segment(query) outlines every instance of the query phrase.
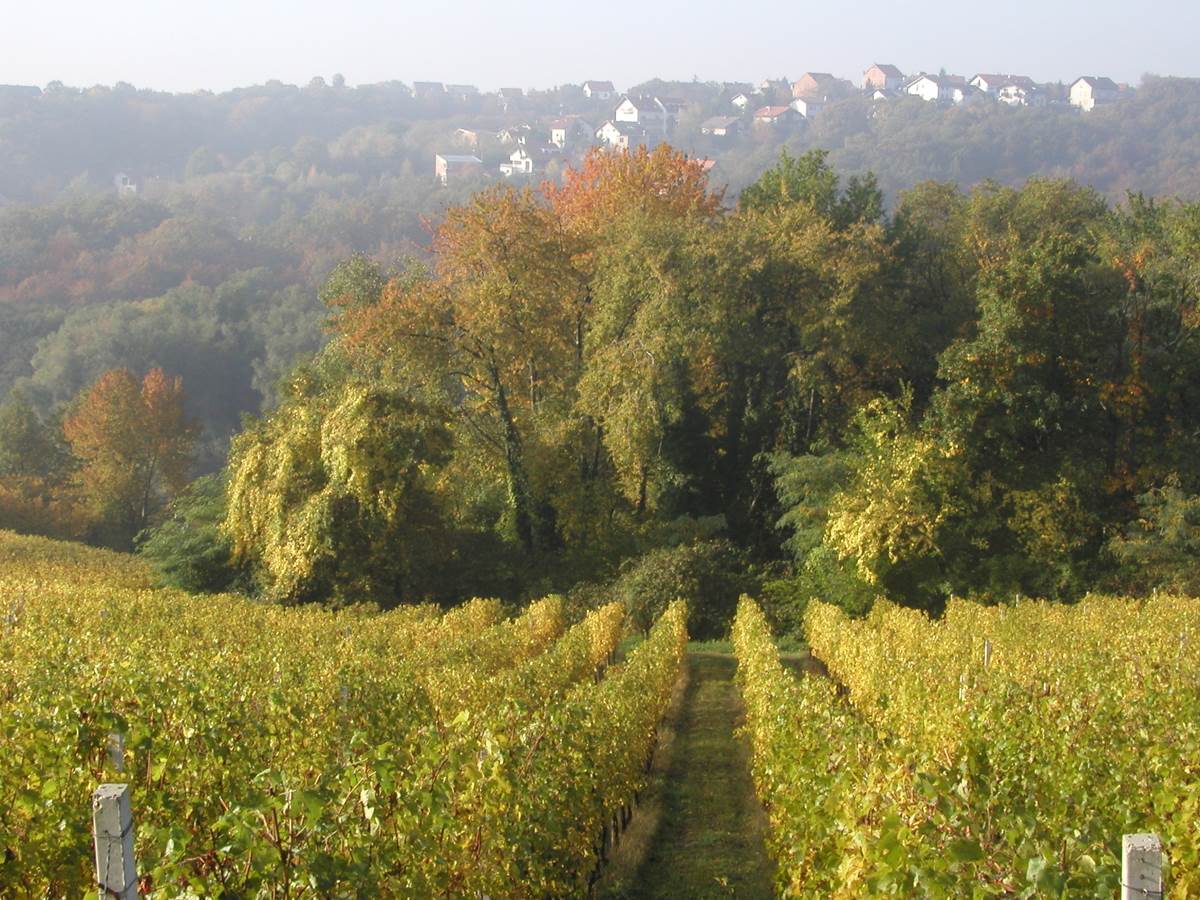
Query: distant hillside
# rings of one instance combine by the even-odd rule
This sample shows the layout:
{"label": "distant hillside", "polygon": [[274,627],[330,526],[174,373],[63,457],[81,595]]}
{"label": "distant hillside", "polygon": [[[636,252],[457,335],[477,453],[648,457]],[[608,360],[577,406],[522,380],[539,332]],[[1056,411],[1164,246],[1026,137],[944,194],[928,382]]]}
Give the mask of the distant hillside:
{"label": "distant hillside", "polygon": [[[534,180],[556,179],[567,165],[577,165],[624,95],[588,97],[581,86],[490,94],[393,82],[352,88],[317,80],[303,87],[274,83],[222,93],[168,94],[121,85],[78,90],[63,86],[0,92],[0,395],[20,383],[45,412],[59,406],[109,366],[168,367],[186,378],[193,413],[205,423],[205,460],[216,465],[243,412],[256,412],[273,400],[273,385],[299,354],[313,352],[323,341],[317,287],[334,264],[357,250],[393,266],[425,251],[431,223],[484,184],[504,182],[498,167],[528,148]],[[1148,78],[1137,89],[1088,114],[1062,104],[1017,109],[992,101],[957,105],[904,96],[875,102],[855,90],[777,128],[753,122],[758,103],[787,103],[780,84],[769,97],[744,84],[650,81],[629,91],[663,101],[662,135],[628,126],[634,141],[662,139],[713,164],[710,181],[729,185],[728,202],[778,160],[780,152],[824,148],[834,169],[846,175],[873,170],[890,206],[906,188],[933,178],[968,186],[989,179],[1015,185],[1034,175],[1070,176],[1119,201],[1127,191],[1200,198],[1200,79]],[[477,155],[476,173],[442,186],[433,177],[438,153]],[[703,131],[713,117],[738,123],[726,137]],[[548,144],[556,127],[566,136],[561,149]]]}
{"label": "distant hillside", "polygon": [[[620,98],[587,97],[577,85],[532,92],[413,94],[408,86],[395,82],[349,88],[316,81],[302,88],[277,82],[223,93],[167,94],[122,85],[78,90],[55,85],[43,92],[14,90],[0,94],[0,204],[53,201],[65,191],[113,190],[113,178],[122,173],[145,194],[221,173],[268,174],[280,182],[310,181],[316,176],[369,179],[410,174],[432,177],[434,154],[460,148],[463,128],[492,176],[511,151],[495,135],[509,126],[526,125],[532,142],[548,142],[553,118],[575,115],[593,131],[611,117]],[[779,145],[828,148],[834,166],[847,172],[873,170],[890,194],[928,179],[957,180],[965,186],[987,179],[1014,183],[1035,174],[1069,175],[1117,198],[1127,190],[1200,196],[1200,79],[1147,77],[1138,89],[1086,115],[1062,103],[1039,108],[1009,107],[999,103],[939,104],[909,96],[874,102],[858,94],[830,102],[793,128],[753,128],[753,107],[791,99],[753,94],[748,107],[737,109],[729,102],[744,85],[653,80],[631,88],[629,94],[660,97],[678,105],[665,136],[675,145],[720,162],[714,178],[742,188],[774,160]],[[717,115],[740,115],[746,127],[732,140],[702,134],[701,122]],[[562,162],[576,158],[589,143],[585,132],[573,137]],[[361,194],[362,185],[350,181],[339,184],[339,194]]]}

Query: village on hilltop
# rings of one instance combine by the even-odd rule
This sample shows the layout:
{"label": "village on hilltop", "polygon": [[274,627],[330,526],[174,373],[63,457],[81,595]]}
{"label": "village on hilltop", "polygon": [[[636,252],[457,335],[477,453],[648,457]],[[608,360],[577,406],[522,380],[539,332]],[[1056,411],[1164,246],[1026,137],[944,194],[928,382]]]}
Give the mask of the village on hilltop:
{"label": "village on hilltop", "polygon": [[821,114],[827,104],[859,96],[879,104],[911,97],[934,103],[963,106],[993,102],[1015,107],[1060,106],[1086,112],[1115,101],[1133,89],[1104,76],[1084,75],[1069,83],[1039,83],[1024,75],[980,73],[970,78],[946,73],[906,75],[893,65],[875,63],[864,72],[860,85],[824,72],[806,72],[797,80],[767,78],[758,83],[660,83],[679,95],[640,88],[620,93],[611,81],[590,80],[555,92],[560,108],[553,114],[521,118],[522,113],[535,110],[534,98],[518,88],[506,88],[487,96],[473,86],[423,82],[413,83],[413,98],[419,101],[492,101],[496,107],[516,121],[492,133],[458,127],[450,138],[454,149],[435,155],[435,175],[442,184],[485,172],[483,144],[504,148],[503,161],[492,170],[507,178],[531,178],[545,175],[554,165],[575,159],[594,147],[622,150],[653,145],[684,132],[720,143],[757,131],[799,129]]}

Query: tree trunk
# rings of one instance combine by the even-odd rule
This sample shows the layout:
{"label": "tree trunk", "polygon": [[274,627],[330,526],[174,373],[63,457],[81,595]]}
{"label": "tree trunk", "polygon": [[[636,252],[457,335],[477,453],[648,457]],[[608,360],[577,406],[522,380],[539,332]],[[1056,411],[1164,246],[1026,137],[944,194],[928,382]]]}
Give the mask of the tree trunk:
{"label": "tree trunk", "polygon": [[531,509],[531,499],[527,476],[524,469],[520,438],[509,405],[506,392],[497,369],[493,364],[489,372],[493,383],[498,411],[503,426],[503,440],[510,498],[513,505],[516,533],[525,551],[532,552],[536,546]]}

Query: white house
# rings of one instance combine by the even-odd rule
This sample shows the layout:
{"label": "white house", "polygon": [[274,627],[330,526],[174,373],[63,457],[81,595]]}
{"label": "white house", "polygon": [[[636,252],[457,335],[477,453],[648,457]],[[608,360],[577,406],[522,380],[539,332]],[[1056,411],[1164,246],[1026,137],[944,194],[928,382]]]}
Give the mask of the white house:
{"label": "white house", "polygon": [[1030,77],[1021,75],[980,73],[970,78],[969,85],[987,95],[999,99],[1006,88],[1017,88],[1008,92],[1006,102],[1012,105],[1033,105],[1035,95],[1040,93],[1039,87]]}
{"label": "white house", "polygon": [[822,110],[825,104],[823,100],[812,98],[798,97],[791,102],[790,106],[793,110],[806,119],[811,119]]}
{"label": "white house", "polygon": [[736,135],[741,129],[741,119],[737,117],[727,117],[717,116],[705,120],[701,125],[701,134],[717,137],[730,137]]}
{"label": "white house", "polygon": [[918,97],[929,102],[938,101],[952,102],[958,104],[963,103],[976,89],[967,83],[963,76],[947,75],[930,75],[924,73],[910,80],[903,88],[904,93]]}
{"label": "white house", "polygon": [[1090,76],[1082,76],[1071,84],[1069,91],[1069,103],[1084,111],[1090,111],[1099,105],[1115,101],[1119,94],[1119,88],[1112,80],[1106,77]]}
{"label": "white house", "polygon": [[482,160],[473,155],[437,154],[435,158],[435,174],[439,181],[444,185],[457,178],[478,172],[482,170]]}
{"label": "white house", "polygon": [[560,152],[559,148],[551,144],[531,142],[526,145],[520,146],[510,154],[508,162],[502,163],[499,167],[500,172],[506,177],[525,176],[529,177],[544,171],[547,163],[551,160],[559,157]]}
{"label": "white house", "polygon": [[497,139],[504,145],[518,145],[526,143],[532,131],[532,126],[526,123],[522,123],[500,130],[497,134]]}
{"label": "white house", "polygon": [[996,96],[1002,86],[1010,82],[1012,76],[997,74],[978,73],[970,79],[969,84],[974,87],[991,96]]}
{"label": "white house", "polygon": [[588,99],[594,99],[604,101],[610,100],[615,94],[615,87],[611,81],[600,81],[590,80],[583,83],[583,92]]}
{"label": "white house", "polygon": [[1009,83],[1001,87],[995,95],[998,101],[1007,105],[1037,107],[1045,106],[1047,102],[1046,93],[1033,84]]}
{"label": "white house", "polygon": [[118,195],[123,196],[132,196],[138,194],[138,186],[129,176],[124,173],[118,173],[113,180],[114,186]]}
{"label": "white house", "polygon": [[632,98],[625,96],[616,108],[612,120],[619,123],[637,124],[648,130],[665,130],[667,122],[667,112],[664,106],[656,99],[650,98]]}
{"label": "white house", "polygon": [[613,110],[612,119],[617,122],[629,122],[633,125],[642,125],[648,127],[661,126],[665,124],[667,113],[661,103],[649,97],[624,97],[617,105],[617,110]]}
{"label": "white house", "polygon": [[646,130],[636,123],[620,122],[609,120],[596,131],[596,139],[608,148],[625,150],[646,142]]}
{"label": "white house", "polygon": [[745,110],[750,104],[751,100],[748,94],[744,93],[738,93],[732,98],[730,102],[732,106],[740,110]]}
{"label": "white house", "polygon": [[[962,76],[949,76],[948,92],[950,101],[955,104],[962,104],[970,100],[980,98],[984,96],[978,89],[969,85]],[[947,77],[943,77],[943,82],[947,81]]]}
{"label": "white house", "polygon": [[948,90],[944,88],[938,77],[926,74],[922,74],[910,80],[903,88],[904,93],[915,96],[930,102],[947,99]]}
{"label": "white house", "polygon": [[564,150],[568,144],[574,144],[581,140],[590,141],[595,130],[578,116],[570,115],[555,119],[550,122],[550,144]]}
{"label": "white house", "polygon": [[525,147],[519,147],[509,155],[509,161],[500,164],[499,169],[502,175],[509,178],[522,175],[531,176],[534,171],[534,159]]}

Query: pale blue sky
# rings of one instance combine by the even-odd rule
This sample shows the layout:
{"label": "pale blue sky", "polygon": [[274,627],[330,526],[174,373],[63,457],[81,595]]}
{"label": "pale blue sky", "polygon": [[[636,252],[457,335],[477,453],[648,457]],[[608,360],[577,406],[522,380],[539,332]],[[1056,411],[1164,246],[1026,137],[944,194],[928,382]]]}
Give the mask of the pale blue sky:
{"label": "pale blue sky", "polygon": [[1039,80],[1071,80],[1079,74],[1099,74],[1134,83],[1146,72],[1200,77],[1200,0],[1004,0],[1000,3],[957,0],[875,3],[832,0],[806,4],[776,0],[605,0],[528,3],[475,0],[322,0],[112,0],[108,2],[0,0],[0,83],[44,84],[56,79],[79,87],[123,81],[164,90],[224,89],[276,79],[296,83],[341,71],[351,84],[393,79],[474,83],[484,88],[546,86],[592,78],[615,80],[619,88],[653,76],[739,81],[822,70],[857,79],[872,61],[893,62],[906,72],[947,70],[969,76],[979,71],[1027,74]]}

